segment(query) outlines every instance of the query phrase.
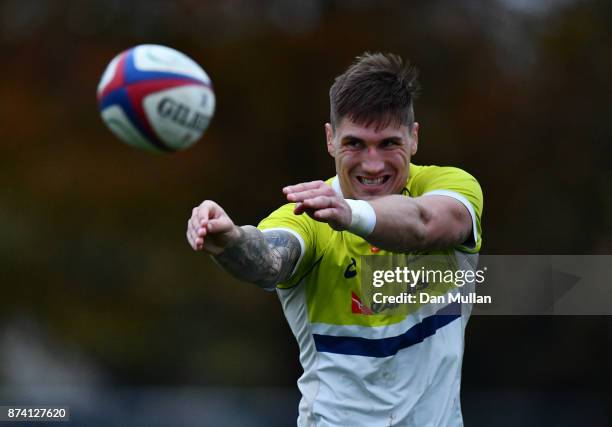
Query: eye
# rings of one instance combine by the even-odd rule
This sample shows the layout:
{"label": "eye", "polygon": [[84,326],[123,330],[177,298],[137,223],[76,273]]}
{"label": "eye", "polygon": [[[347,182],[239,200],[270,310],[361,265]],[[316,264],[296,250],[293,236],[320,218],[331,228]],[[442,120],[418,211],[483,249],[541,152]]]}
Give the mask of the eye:
{"label": "eye", "polygon": [[400,142],[394,139],[386,139],[382,141],[381,146],[384,148],[395,147],[400,145]]}
{"label": "eye", "polygon": [[363,143],[361,140],[353,138],[351,138],[346,140],[345,140],[343,145],[347,147],[357,149],[362,147]]}

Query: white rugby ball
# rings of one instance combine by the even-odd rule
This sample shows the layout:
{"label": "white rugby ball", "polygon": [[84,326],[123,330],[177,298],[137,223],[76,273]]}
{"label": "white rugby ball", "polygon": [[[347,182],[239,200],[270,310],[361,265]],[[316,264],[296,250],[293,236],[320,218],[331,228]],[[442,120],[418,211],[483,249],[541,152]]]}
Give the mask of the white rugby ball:
{"label": "white rugby ball", "polygon": [[185,149],[199,140],[209,125],[215,110],[215,97],[210,78],[198,64],[186,55],[174,49],[162,45],[145,44],[133,47],[119,54],[111,60],[102,76],[97,89],[98,106],[102,119],[112,132],[124,142],[135,147],[152,151],[169,152]]}

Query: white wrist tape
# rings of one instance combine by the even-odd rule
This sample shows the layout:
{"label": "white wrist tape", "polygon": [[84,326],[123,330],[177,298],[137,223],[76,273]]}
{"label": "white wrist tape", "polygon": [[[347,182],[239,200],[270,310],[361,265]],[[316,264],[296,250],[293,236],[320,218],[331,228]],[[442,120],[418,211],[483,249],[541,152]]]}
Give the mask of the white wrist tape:
{"label": "white wrist tape", "polygon": [[365,237],[371,234],[374,229],[376,222],[376,214],[372,206],[368,202],[361,200],[345,199],[351,209],[352,215],[351,223],[347,230],[361,237]]}

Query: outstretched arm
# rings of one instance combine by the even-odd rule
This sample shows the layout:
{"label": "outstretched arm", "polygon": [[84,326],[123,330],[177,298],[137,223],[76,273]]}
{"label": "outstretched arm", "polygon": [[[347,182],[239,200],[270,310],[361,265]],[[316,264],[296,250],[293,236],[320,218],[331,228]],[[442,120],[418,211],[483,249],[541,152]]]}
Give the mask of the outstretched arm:
{"label": "outstretched arm", "polygon": [[299,214],[305,213],[318,221],[327,223],[336,230],[347,230],[360,235],[372,244],[383,249],[400,252],[445,248],[459,245],[467,240],[472,230],[472,222],[470,214],[466,207],[457,200],[447,196],[433,195],[414,198],[401,195],[391,195],[379,197],[368,201],[375,215],[375,227],[364,233],[359,226],[355,227],[355,209],[359,205],[350,205],[353,201],[348,201],[337,195],[333,189],[322,181],[316,181],[287,187],[283,190],[288,201],[297,203],[294,213]]}
{"label": "outstretched arm", "polygon": [[296,237],[287,231],[279,230],[273,230],[264,233],[252,226],[239,227],[240,231],[240,236],[235,243],[228,247],[221,253],[212,257],[226,270],[241,280],[254,283],[263,288],[270,288],[289,277],[300,255],[300,244]]}
{"label": "outstretched arm", "polygon": [[273,288],[276,284],[285,280],[289,277],[299,258],[301,251],[300,244],[296,237],[287,231],[279,230],[272,230],[264,233],[252,226],[237,227],[230,218],[220,206],[212,201],[205,201],[193,210],[187,229],[187,239],[194,250],[207,252],[212,255],[215,261],[236,278],[256,284],[263,288]]}
{"label": "outstretched arm", "polygon": [[472,230],[472,220],[469,212],[463,204],[454,198],[438,195],[434,195],[412,198],[401,195],[390,195],[368,201],[376,213],[376,226],[373,232],[366,239],[374,245],[393,250],[428,250],[448,248],[464,243],[469,237]]}

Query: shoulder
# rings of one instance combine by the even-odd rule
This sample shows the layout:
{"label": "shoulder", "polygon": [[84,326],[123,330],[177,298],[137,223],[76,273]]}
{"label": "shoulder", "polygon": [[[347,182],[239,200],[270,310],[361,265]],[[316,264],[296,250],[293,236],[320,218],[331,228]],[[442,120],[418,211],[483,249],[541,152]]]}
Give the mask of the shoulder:
{"label": "shoulder", "polygon": [[410,196],[415,197],[431,195],[440,195],[452,197],[465,206],[468,210],[472,219],[473,236],[470,244],[461,246],[460,250],[477,253],[481,245],[481,219],[483,211],[484,201],[483,193],[480,185],[474,176],[460,168],[448,166],[425,166],[411,165],[408,187]]}
{"label": "shoulder", "polygon": [[423,166],[411,164],[409,179],[407,184],[410,194],[414,197],[419,196],[433,190],[463,188],[481,191],[479,183],[474,176],[464,170],[457,167],[449,166],[439,166],[433,165]]}

